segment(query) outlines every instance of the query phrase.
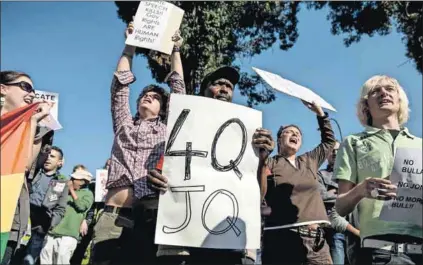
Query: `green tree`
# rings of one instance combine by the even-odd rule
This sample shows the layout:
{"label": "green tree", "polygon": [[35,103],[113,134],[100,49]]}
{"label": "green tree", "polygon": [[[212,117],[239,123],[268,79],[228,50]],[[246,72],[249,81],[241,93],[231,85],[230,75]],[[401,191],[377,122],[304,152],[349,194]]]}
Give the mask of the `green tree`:
{"label": "green tree", "polygon": [[[293,46],[298,37],[296,16],[299,9],[299,2],[254,2],[248,1],[220,2],[205,2],[175,1],[171,3],[183,9],[185,13],[180,30],[185,41],[181,51],[187,89],[187,94],[195,94],[203,77],[209,72],[222,65],[233,65],[236,58],[248,58],[259,54],[270,47],[277,41],[281,50],[287,50]],[[274,93],[265,86],[258,86],[260,79],[242,71],[239,86],[241,94],[247,97],[250,106],[262,103],[268,103],[275,99]],[[138,48],[137,53],[148,58],[148,65],[152,73],[153,78],[158,82],[162,82],[170,68],[169,56],[150,50]],[[118,8],[118,17],[128,24],[137,11],[139,2],[115,2]]]}
{"label": "green tree", "polygon": [[341,2],[307,2],[308,8],[321,9],[325,7],[329,7],[329,14],[327,18],[332,24],[331,32],[335,35],[345,34],[344,42],[347,47],[354,43],[359,41],[363,35],[373,36],[376,33],[382,35],[388,35],[394,27],[399,32],[403,34],[402,38],[406,45],[406,56],[413,61],[417,70],[422,74],[422,68],[423,34],[422,27],[423,23],[422,18],[423,6],[423,2],[381,1],[373,2],[355,1]]}

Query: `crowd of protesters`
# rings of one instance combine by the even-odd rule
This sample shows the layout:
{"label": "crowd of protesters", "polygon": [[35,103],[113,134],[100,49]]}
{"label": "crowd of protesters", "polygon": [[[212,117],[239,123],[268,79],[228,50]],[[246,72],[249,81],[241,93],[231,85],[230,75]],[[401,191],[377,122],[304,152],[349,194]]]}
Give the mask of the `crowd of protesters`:
{"label": "crowd of protesters", "polygon": [[[31,121],[31,134],[32,152],[28,162],[26,178],[19,198],[7,247],[1,264],[81,264],[86,252],[90,252],[90,264],[343,264],[422,264],[422,226],[408,223],[405,215],[404,222],[388,222],[378,219],[383,202],[396,197],[396,187],[385,177],[390,175],[394,158],[393,151],[399,147],[422,147],[422,140],[410,133],[404,125],[410,116],[407,95],[396,79],[378,74],[366,81],[361,89],[357,110],[358,117],[365,130],[347,137],[341,143],[335,138],[329,117],[318,104],[303,102],[316,116],[321,139],[315,148],[298,155],[304,135],[309,134],[294,124],[280,126],[276,141],[272,137],[272,132],[262,128],[257,129],[252,138],[253,147],[258,150],[259,160],[257,179],[260,188],[262,223],[262,242],[260,251],[249,249],[210,249],[154,244],[159,193],[168,191],[167,179],[156,167],[164,152],[169,94],[165,88],[152,84],[145,86],[139,94],[135,116],[131,115],[129,103],[129,86],[137,80],[131,67],[136,47],[126,45],[118,62],[111,86],[111,106],[114,136],[110,157],[105,167],[108,171],[107,192],[104,203],[94,203],[93,176],[84,165],[76,165],[69,177],[59,172],[65,161],[65,151],[53,145],[54,132],[39,124],[49,113],[52,104],[40,103]],[[32,103],[35,95],[30,75],[13,71],[1,71],[1,115]],[[241,76],[234,67],[222,66],[204,77],[200,87],[200,96],[232,103],[233,92]],[[171,68],[166,79],[171,93],[185,94],[184,74],[180,54],[183,39],[178,32],[172,37],[174,46],[171,56]],[[26,247],[20,243],[27,230],[29,219],[31,238]],[[131,35],[134,29],[131,22],[125,33]],[[277,155],[270,156],[276,147]],[[321,169],[326,160],[327,168]]]}

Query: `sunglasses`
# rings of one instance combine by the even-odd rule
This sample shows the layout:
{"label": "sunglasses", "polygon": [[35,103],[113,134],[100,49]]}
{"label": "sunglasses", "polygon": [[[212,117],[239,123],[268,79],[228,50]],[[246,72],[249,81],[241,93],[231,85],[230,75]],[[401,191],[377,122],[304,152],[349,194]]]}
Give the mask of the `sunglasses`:
{"label": "sunglasses", "polygon": [[34,92],[35,94],[35,91],[31,85],[27,82],[23,81],[22,81],[15,83],[10,83],[5,85],[19,86],[22,90],[24,90],[26,92],[30,93]]}

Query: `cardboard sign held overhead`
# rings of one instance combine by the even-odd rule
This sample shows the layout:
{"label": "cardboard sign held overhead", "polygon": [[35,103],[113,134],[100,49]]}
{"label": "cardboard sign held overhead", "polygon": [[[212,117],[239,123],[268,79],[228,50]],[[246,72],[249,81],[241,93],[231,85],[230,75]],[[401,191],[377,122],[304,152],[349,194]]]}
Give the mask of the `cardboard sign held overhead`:
{"label": "cardboard sign held overhead", "polygon": [[40,123],[40,125],[45,126],[53,130],[58,130],[62,128],[62,127],[58,120],[58,111],[59,99],[59,95],[60,94],[51,92],[36,90],[35,93],[35,101],[42,101],[53,102],[54,104],[51,109],[50,111],[50,115],[43,119]]}
{"label": "cardboard sign held overhead", "polygon": [[238,105],[204,97],[172,94],[170,100],[166,150],[164,155],[163,174],[168,177],[169,190],[164,194],[160,196],[155,237],[156,244],[222,249],[260,249],[260,194],[257,178],[258,157],[251,143],[252,136],[256,129],[262,126],[262,116],[260,111]]}
{"label": "cardboard sign held overhead", "polygon": [[252,67],[255,72],[267,83],[273,88],[279,91],[289,95],[303,100],[310,103],[314,101],[322,107],[336,112],[335,108],[318,95],[309,89],[293,82],[289,80],[285,79],[278,75],[256,68]]}
{"label": "cardboard sign held overhead", "polygon": [[134,32],[127,37],[126,44],[128,45],[155,50],[170,55],[172,51],[174,43],[172,41],[172,37],[179,28],[183,17],[184,11],[172,4],[162,1],[141,1],[137,10],[134,21]]}

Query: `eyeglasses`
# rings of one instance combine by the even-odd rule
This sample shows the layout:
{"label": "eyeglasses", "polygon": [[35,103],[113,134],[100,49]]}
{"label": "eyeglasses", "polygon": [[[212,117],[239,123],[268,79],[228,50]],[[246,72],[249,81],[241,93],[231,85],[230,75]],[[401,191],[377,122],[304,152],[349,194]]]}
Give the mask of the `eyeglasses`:
{"label": "eyeglasses", "polygon": [[32,84],[28,84],[30,83],[23,81],[19,81],[21,82],[13,83],[5,84],[8,85],[19,86],[20,88],[26,92],[30,93],[34,92],[35,94],[35,91],[31,85]]}

